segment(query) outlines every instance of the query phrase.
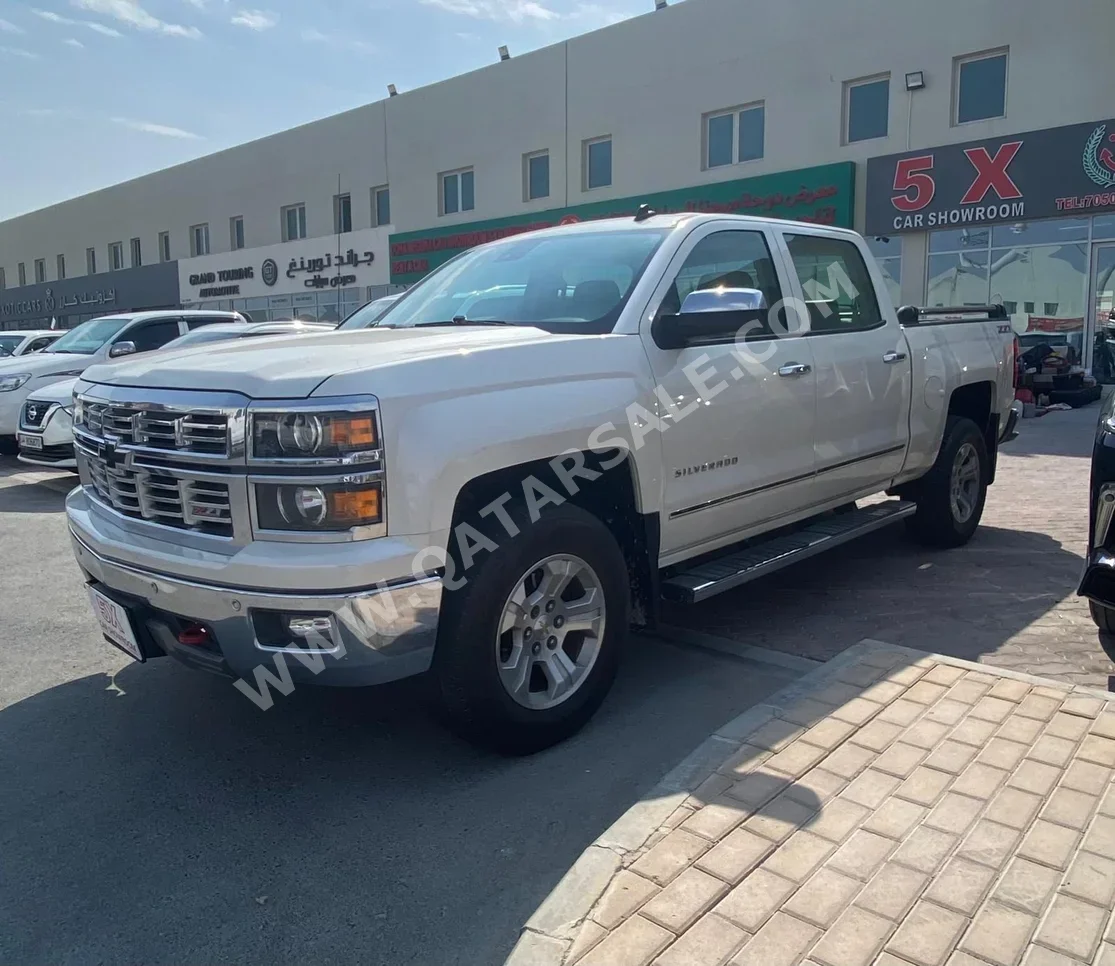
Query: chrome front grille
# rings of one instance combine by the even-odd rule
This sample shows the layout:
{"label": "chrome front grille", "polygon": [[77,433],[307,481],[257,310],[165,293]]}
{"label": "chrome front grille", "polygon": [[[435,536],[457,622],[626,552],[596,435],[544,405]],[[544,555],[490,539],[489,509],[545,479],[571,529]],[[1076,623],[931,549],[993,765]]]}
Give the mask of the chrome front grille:
{"label": "chrome front grille", "polygon": [[148,520],[172,527],[194,530],[211,535],[229,537],[233,536],[233,515],[228,482],[194,479],[176,469],[172,471],[148,467],[136,468],[112,464],[103,456],[82,448],[82,452],[93,490],[102,502],[129,517]]}
{"label": "chrome front grille", "polygon": [[141,404],[115,404],[88,401],[84,403],[81,428],[99,438],[111,437],[118,442],[158,450],[227,458],[230,452],[229,416],[226,412],[198,410],[186,411],[171,410],[161,407],[146,407]]}

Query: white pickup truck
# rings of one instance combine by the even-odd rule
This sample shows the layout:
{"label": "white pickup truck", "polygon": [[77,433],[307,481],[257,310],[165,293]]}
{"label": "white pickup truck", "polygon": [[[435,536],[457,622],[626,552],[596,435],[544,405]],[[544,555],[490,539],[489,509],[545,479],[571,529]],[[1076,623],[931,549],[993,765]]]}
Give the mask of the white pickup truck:
{"label": "white pickup truck", "polygon": [[521,235],[462,253],[407,292],[374,329],[155,355],[89,369],[77,385],[74,424],[82,484],[66,502],[73,545],[105,636],[140,661],[167,653],[188,664],[238,678],[236,686],[263,708],[301,682],[365,686],[426,672],[448,721],[465,736],[510,753],[540,749],[575,732],[598,707],[612,683],[628,628],[653,623],[661,598],[693,603],[901,519],[917,539],[936,546],[960,546],[977,528],[1000,441],[1012,429],[1013,337],[1001,307],[896,311],[864,241],[851,231],[759,218],[693,214],[658,216],[643,207],[635,218],[580,224]]}

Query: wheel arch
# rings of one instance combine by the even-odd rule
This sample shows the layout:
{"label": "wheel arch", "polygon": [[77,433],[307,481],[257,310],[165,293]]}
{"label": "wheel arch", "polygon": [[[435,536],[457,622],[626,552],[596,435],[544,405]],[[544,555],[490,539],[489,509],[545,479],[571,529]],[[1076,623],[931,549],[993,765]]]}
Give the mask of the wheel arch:
{"label": "wheel arch", "polygon": [[982,381],[964,385],[956,388],[949,399],[948,416],[969,418],[980,430],[985,442],[989,462],[988,471],[988,483],[994,483],[997,465],[999,415],[995,410],[996,385],[991,381]]}

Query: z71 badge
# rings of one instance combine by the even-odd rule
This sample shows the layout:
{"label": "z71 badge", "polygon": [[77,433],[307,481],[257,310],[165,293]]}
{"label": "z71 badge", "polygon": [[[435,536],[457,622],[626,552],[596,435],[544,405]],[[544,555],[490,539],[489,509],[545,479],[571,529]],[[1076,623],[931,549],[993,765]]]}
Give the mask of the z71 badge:
{"label": "z71 badge", "polygon": [[736,456],[717,460],[694,466],[675,468],[674,477],[678,478],[706,472],[737,465],[740,457]]}

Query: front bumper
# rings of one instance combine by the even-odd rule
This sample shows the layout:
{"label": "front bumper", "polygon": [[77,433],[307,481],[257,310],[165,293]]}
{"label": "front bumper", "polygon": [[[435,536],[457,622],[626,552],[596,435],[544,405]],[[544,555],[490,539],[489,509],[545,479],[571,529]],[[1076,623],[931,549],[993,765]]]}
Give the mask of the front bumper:
{"label": "front bumper", "polygon": [[19,436],[37,436],[42,442],[41,449],[30,449],[20,446],[19,459],[23,462],[35,465],[69,469],[77,469],[77,464],[73,442],[73,428],[71,415],[61,406],[54,405],[40,427],[35,427],[22,424],[19,427]]}
{"label": "front bumper", "polygon": [[[71,522],[70,534],[77,562],[91,583],[129,609],[142,647],[148,656],[170,655],[191,666],[256,683],[261,675],[282,677],[284,663],[292,681],[337,686],[359,686],[385,683],[425,672],[432,662],[443,585],[440,577],[419,577],[343,593],[274,593],[187,580],[111,560],[91,546],[93,540],[76,532]],[[284,619],[292,616],[326,618],[330,629],[309,639],[296,639],[285,634]],[[209,633],[208,645],[181,645],[177,635],[184,627],[200,623]],[[289,645],[299,648],[300,657],[290,655]]]}

